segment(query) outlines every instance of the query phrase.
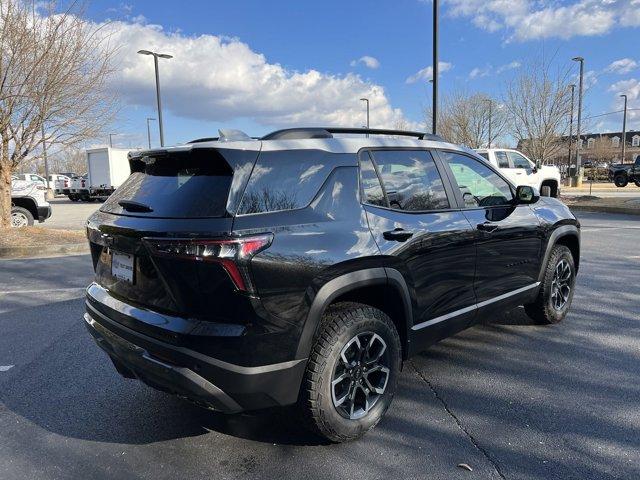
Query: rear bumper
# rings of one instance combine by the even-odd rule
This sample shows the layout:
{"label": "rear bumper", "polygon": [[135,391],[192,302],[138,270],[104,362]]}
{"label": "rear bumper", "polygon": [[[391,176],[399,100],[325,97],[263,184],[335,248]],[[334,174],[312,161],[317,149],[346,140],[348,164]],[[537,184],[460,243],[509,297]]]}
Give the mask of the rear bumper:
{"label": "rear bumper", "polygon": [[[202,354],[183,346],[172,344],[139,332],[119,322],[98,310],[92,305],[96,300],[91,294],[91,286],[87,294],[85,325],[98,345],[109,355],[119,373],[128,378],[136,378],[157,389],[181,396],[203,406],[225,413],[231,413],[292,404],[296,402],[307,359],[253,367],[247,367],[228,363],[223,360]],[[111,297],[108,307],[113,308],[116,303],[121,303],[120,311],[130,317],[148,317],[150,312],[123,303]]]}

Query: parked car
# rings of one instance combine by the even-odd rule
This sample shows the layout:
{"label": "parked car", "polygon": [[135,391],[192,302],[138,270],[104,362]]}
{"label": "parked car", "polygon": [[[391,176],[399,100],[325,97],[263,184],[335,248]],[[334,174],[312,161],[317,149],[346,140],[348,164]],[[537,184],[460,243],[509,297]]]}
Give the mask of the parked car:
{"label": "parked car", "polygon": [[91,201],[89,190],[89,183],[86,175],[82,176],[77,176],[72,178],[69,184],[69,189],[68,198],[72,201]]}
{"label": "parked car", "polygon": [[609,178],[618,187],[625,187],[629,182],[633,182],[636,186],[640,187],[640,155],[638,155],[633,164],[612,164],[609,168]]}
{"label": "parked car", "polygon": [[46,185],[46,181],[45,178],[37,174],[32,174],[26,173],[28,174],[13,174],[13,176],[20,180],[24,181],[31,182],[41,183],[42,185]]}
{"label": "parked car", "polygon": [[500,170],[503,175],[516,185],[528,185],[534,187],[544,196],[557,198],[560,194],[561,175],[557,166],[543,166],[538,162],[534,162],[517,150],[494,148],[496,149],[477,149],[476,152]]}
{"label": "parked car", "polygon": [[315,432],[335,442],[355,439],[376,425],[392,402],[403,361],[437,341],[520,304],[537,324],[557,323],[565,318],[572,300],[580,258],[580,224],[559,200],[542,197],[529,185],[515,186],[501,171],[472,152],[428,134],[400,131],[339,128],[300,128],[273,132],[258,140],[238,132],[221,132],[220,139],[130,154],[131,175],[86,223],[96,279],[87,289],[85,325],[100,347],[106,351],[119,373],[225,414],[296,403]]}
{"label": "parked car", "polygon": [[54,193],[57,195],[68,195],[68,192],[71,178],[63,174],[50,174],[49,177],[50,187],[54,188]]}
{"label": "parked car", "polygon": [[11,201],[12,227],[21,227],[33,225],[36,218],[39,223],[43,222],[51,216],[51,205],[45,200],[46,188],[43,183],[21,179],[19,175],[12,175],[11,194]]}

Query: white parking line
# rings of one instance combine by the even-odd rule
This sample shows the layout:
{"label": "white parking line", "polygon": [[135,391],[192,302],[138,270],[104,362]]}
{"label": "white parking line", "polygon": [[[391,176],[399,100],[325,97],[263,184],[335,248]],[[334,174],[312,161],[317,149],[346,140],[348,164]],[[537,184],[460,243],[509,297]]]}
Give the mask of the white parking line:
{"label": "white parking line", "polygon": [[0,365],[0,372],[5,372],[9,370],[15,366],[13,365],[8,365],[4,366]]}
{"label": "white parking line", "polygon": [[86,287],[71,287],[67,288],[48,289],[28,290],[20,290],[4,291],[0,291],[0,295],[13,294],[30,294],[43,293],[66,292],[73,292],[75,291],[80,292],[85,291]]}

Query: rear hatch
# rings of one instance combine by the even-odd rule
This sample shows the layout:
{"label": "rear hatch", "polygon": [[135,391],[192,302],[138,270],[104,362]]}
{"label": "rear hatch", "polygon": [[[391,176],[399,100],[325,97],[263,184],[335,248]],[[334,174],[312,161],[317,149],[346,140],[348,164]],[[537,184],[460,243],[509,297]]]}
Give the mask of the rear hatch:
{"label": "rear hatch", "polygon": [[256,149],[186,148],[145,152],[130,159],[132,174],[88,221],[88,234],[97,282],[114,296],[130,304],[176,315],[202,319],[217,320],[230,316],[233,302],[226,303],[219,300],[240,294],[237,283],[244,287],[241,277],[234,278],[226,259],[218,258],[222,247],[221,240],[228,242],[231,235],[233,216],[258,153],[259,143],[255,142]]}

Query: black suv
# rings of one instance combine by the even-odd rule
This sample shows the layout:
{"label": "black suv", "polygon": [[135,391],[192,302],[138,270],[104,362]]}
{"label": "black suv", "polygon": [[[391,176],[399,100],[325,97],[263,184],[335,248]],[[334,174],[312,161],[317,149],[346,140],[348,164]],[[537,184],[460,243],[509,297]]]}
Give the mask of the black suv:
{"label": "black suv", "polygon": [[476,154],[427,134],[401,131],[319,128],[282,130],[254,140],[238,132],[221,132],[220,138],[198,140],[184,146],[130,153],[131,176],[88,221],[87,230],[96,277],[87,290],[85,324],[121,374],[218,411],[229,413],[297,403],[312,428],[334,442],[359,437],[378,422],[392,401],[403,360],[432,344],[503,310],[522,305],[536,323],[555,323],[563,320],[571,304],[579,261],[579,223],[562,202],[552,198],[542,198],[529,186],[516,187]]}

